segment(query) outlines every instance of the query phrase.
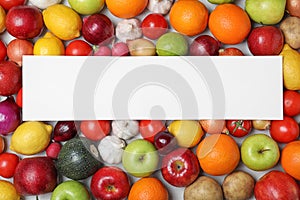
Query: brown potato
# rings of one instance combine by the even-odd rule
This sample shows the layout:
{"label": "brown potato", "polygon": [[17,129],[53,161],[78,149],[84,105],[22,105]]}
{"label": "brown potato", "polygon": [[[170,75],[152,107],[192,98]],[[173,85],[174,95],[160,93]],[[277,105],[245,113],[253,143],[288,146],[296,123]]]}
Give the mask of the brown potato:
{"label": "brown potato", "polygon": [[291,46],[292,48],[296,49],[300,48],[300,18],[290,16],[286,18],[280,23],[280,29],[281,29],[283,33],[285,38],[285,42]]}
{"label": "brown potato", "polygon": [[222,200],[223,198],[223,194],[222,189],[219,183],[215,180],[214,179],[207,176],[200,176],[197,180],[190,185],[185,188],[184,193],[184,200]]}
{"label": "brown potato", "polygon": [[230,200],[245,200],[249,199],[253,195],[255,182],[254,178],[249,174],[243,171],[236,171],[226,176],[223,182],[222,186],[224,194],[224,198]]}

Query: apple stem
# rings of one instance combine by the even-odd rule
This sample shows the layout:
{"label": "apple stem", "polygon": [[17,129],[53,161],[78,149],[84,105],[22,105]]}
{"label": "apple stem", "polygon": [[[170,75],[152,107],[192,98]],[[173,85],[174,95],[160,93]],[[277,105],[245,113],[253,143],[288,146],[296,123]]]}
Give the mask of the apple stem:
{"label": "apple stem", "polygon": [[260,152],[258,153],[262,153],[266,151],[270,151],[270,149],[263,149],[258,151]]}
{"label": "apple stem", "polygon": [[39,198],[40,197],[36,196],[36,200],[39,200]]}

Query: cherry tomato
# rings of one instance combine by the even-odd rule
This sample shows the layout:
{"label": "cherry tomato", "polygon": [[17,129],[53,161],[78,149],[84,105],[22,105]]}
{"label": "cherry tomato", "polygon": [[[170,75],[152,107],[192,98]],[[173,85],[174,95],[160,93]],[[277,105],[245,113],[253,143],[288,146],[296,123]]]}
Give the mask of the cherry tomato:
{"label": "cherry tomato", "polygon": [[139,130],[143,138],[153,143],[155,135],[166,130],[166,127],[162,120],[141,120],[139,123]]}
{"label": "cherry tomato", "polygon": [[283,120],[273,120],[271,121],[270,132],[271,137],[276,141],[280,143],[288,143],[295,140],[299,137],[299,126],[297,122],[294,118],[286,116],[284,116]]}
{"label": "cherry tomato", "polygon": [[157,39],[162,35],[167,32],[168,26],[168,24],[166,20],[163,15],[155,13],[151,13],[144,18],[141,24],[143,34],[150,39],[154,39],[153,40]]}
{"label": "cherry tomato", "polygon": [[0,176],[4,177],[5,178],[12,178],[14,176],[15,170],[19,162],[20,158],[15,154],[7,152],[0,154]]}
{"label": "cherry tomato", "polygon": [[284,114],[288,116],[292,116],[292,117],[300,114],[300,93],[296,92],[298,91],[286,90],[283,94],[283,110]]}
{"label": "cherry tomato", "polygon": [[85,120],[87,121],[82,121],[80,125],[80,129],[83,134],[85,137],[94,141],[96,141],[100,140],[110,133],[111,129],[111,122],[108,120]]}
{"label": "cherry tomato", "polygon": [[73,40],[73,41],[69,43],[66,47],[66,50],[65,55],[70,56],[86,56],[91,55],[93,50],[91,46],[86,42],[82,40]]}
{"label": "cherry tomato", "polygon": [[2,61],[6,59],[7,55],[7,48],[5,44],[1,39],[0,41],[0,61]]}
{"label": "cherry tomato", "polygon": [[16,96],[16,104],[20,107],[22,107],[22,87],[18,92]]}
{"label": "cherry tomato", "polygon": [[15,6],[22,5],[24,5],[25,4],[27,0],[0,0],[0,5],[7,11],[11,8]]}
{"label": "cherry tomato", "polygon": [[227,120],[226,122],[226,126],[230,134],[236,137],[242,137],[246,135],[251,132],[252,128],[252,121],[250,120]]}

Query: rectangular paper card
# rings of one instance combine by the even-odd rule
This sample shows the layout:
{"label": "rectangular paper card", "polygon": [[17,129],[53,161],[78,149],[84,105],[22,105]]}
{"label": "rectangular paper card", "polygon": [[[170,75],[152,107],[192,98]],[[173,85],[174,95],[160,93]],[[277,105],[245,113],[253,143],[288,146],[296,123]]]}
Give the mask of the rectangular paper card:
{"label": "rectangular paper card", "polygon": [[282,56],[205,56],[197,57],[189,56],[181,57],[177,56],[113,57],[87,56],[23,56],[23,120],[55,121],[62,120],[93,120],[140,119],[166,119],[170,120],[181,119],[282,119],[283,115],[282,104],[282,79]]}

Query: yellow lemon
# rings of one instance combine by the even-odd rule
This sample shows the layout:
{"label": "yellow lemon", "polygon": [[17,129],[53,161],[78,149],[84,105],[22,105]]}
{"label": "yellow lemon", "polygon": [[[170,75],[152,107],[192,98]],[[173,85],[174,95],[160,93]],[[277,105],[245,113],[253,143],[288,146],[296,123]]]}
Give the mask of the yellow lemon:
{"label": "yellow lemon", "polygon": [[168,131],[175,136],[179,146],[189,148],[196,146],[200,141],[204,133],[198,121],[190,120],[174,120],[168,127]]}
{"label": "yellow lemon", "polygon": [[6,14],[6,13],[2,6],[0,6],[0,33],[4,32],[6,28],[5,26]]}
{"label": "yellow lemon", "polygon": [[82,27],[82,20],[79,14],[74,11],[74,10],[67,6],[62,4],[56,4],[48,7],[42,12],[45,25],[48,29],[49,30],[60,39],[63,40],[71,40],[80,36],[80,32]]}
{"label": "yellow lemon", "polygon": [[63,42],[51,33],[49,32],[47,32],[44,36],[40,38],[35,42],[33,50],[33,54],[36,55],[48,56],[53,55],[51,56],[64,55],[65,53],[65,48]]}
{"label": "yellow lemon", "polygon": [[46,149],[46,148],[50,142],[52,130],[53,129],[51,125],[43,123],[44,122],[34,121],[27,121],[29,122],[25,122],[18,126],[14,133],[12,134],[10,148],[11,150],[24,155],[31,155],[42,152],[42,151]]}
{"label": "yellow lemon", "polygon": [[293,49],[287,44],[285,44],[280,54],[281,55],[283,56],[283,80],[285,88],[289,90],[300,90],[300,56],[299,52]]}
{"label": "yellow lemon", "polygon": [[15,187],[11,182],[4,180],[0,180],[0,199],[3,200],[20,200],[20,196],[17,192]]}

